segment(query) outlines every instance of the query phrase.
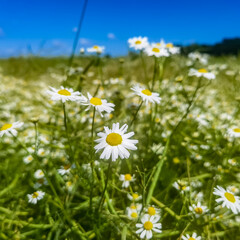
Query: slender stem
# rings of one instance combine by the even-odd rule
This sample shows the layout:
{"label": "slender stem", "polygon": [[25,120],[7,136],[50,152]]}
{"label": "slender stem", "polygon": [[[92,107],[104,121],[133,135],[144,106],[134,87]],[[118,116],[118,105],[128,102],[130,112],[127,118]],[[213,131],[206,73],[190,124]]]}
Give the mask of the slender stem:
{"label": "slender stem", "polygon": [[188,179],[189,189],[190,187],[189,194],[189,199],[190,205],[192,205],[191,196],[191,182],[190,178],[191,180],[190,171],[190,163],[191,163],[189,158],[187,156],[187,169]]}
{"label": "slender stem", "polygon": [[68,140],[69,150],[70,153],[69,154],[72,161],[73,161],[73,157],[74,159],[72,148],[70,139],[68,129],[67,120],[67,116],[65,103],[63,103],[62,107],[63,105],[64,119],[64,124],[66,135]]}
{"label": "slender stem", "polygon": [[147,75],[146,64],[144,60],[143,53],[143,49],[142,51],[141,49],[140,54],[141,59],[144,72],[145,81],[147,82]]}
{"label": "slender stem", "polygon": [[91,136],[91,157],[90,161],[91,169],[91,181],[90,198],[90,211],[92,211],[92,203],[93,193],[94,177],[94,165],[93,154],[94,156],[93,143],[94,143],[93,140],[94,127],[95,117],[96,110],[94,106],[92,121]]}
{"label": "slender stem", "polygon": [[99,211],[103,203],[104,195],[105,195],[105,191],[106,191],[109,179],[111,166],[112,160],[110,157],[109,161],[107,173],[107,176],[104,189],[101,196],[99,204],[97,209],[97,213]]}
{"label": "slender stem", "polygon": [[138,113],[143,103],[143,100],[142,100],[134,115],[134,116],[130,124],[129,125],[129,129],[131,127],[133,123],[136,119]]}

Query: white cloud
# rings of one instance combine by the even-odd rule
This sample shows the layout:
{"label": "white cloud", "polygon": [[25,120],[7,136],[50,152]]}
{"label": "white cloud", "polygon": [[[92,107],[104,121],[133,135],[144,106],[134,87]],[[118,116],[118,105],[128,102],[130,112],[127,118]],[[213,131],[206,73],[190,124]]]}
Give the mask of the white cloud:
{"label": "white cloud", "polygon": [[89,39],[84,38],[80,38],[79,41],[80,44],[83,45],[89,45],[91,43]]}
{"label": "white cloud", "polygon": [[110,39],[115,39],[115,34],[111,33],[108,33],[107,37]]}

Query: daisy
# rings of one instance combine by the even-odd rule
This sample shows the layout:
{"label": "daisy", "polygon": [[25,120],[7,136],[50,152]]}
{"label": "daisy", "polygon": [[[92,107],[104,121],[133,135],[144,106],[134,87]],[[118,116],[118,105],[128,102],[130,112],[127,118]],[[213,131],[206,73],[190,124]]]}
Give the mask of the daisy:
{"label": "daisy", "polygon": [[154,56],[158,58],[159,57],[168,57],[169,55],[169,53],[167,49],[158,44],[150,44],[152,45],[148,45],[145,49],[145,51],[148,56]]}
{"label": "daisy", "polygon": [[148,42],[148,38],[146,37],[135,37],[128,39],[129,46],[130,48],[134,48],[136,50],[142,50],[147,47],[149,43]]}
{"label": "daisy", "polygon": [[133,207],[127,207],[126,212],[127,216],[131,219],[137,219],[139,216],[139,212],[135,206]]}
{"label": "daisy", "polygon": [[147,105],[148,103],[148,101],[153,103],[157,103],[159,104],[161,100],[161,98],[158,93],[152,92],[149,90],[145,88],[138,86],[140,85],[136,85],[130,89],[133,90],[136,94],[142,98],[142,100],[146,102]]}
{"label": "daisy", "polygon": [[44,197],[45,193],[41,191],[37,191],[31,194],[27,194],[28,200],[29,203],[36,204],[38,200],[40,200]]}
{"label": "daisy", "polygon": [[124,174],[126,175],[122,174],[121,174],[119,178],[120,181],[123,181],[122,188],[128,188],[130,184],[130,182],[131,182],[135,181],[134,174],[133,176],[130,174]]}
{"label": "daisy", "polygon": [[141,219],[141,223],[136,224],[136,227],[139,228],[136,232],[138,234],[140,234],[140,238],[144,239],[146,235],[146,239],[151,239],[153,235],[152,232],[153,231],[159,233],[163,232],[161,230],[162,225],[160,224],[162,223],[156,223],[159,221],[160,217],[159,215],[151,216],[147,214],[145,214]]}
{"label": "daisy", "polygon": [[90,110],[88,109],[92,106],[95,107],[95,108],[100,114],[103,118],[102,112],[104,111],[108,113],[110,113],[115,110],[114,109],[115,105],[112,103],[108,103],[107,100],[98,98],[96,97],[91,97],[93,96],[89,93],[87,93],[88,97],[88,99],[84,97],[84,100],[82,102],[83,105],[88,105],[89,107],[85,110]]}
{"label": "daisy", "polygon": [[64,175],[69,173],[71,169],[71,164],[66,164],[68,165],[61,166],[61,168],[57,170],[60,175]]}
{"label": "daisy", "polygon": [[105,47],[104,46],[100,46],[96,45],[90,48],[87,48],[87,52],[92,53],[96,53],[100,54],[104,51]]}
{"label": "daisy", "polygon": [[208,55],[206,54],[201,54],[198,52],[191,52],[193,53],[189,53],[188,56],[189,58],[195,61],[199,61],[201,64],[206,65],[208,62]]}
{"label": "daisy", "polygon": [[0,129],[0,137],[2,137],[5,133],[8,136],[12,136],[10,135],[16,136],[17,134],[16,128],[20,128],[23,124],[24,123],[17,121],[19,122],[15,122],[11,124],[12,123],[7,123],[3,125]]}
{"label": "daisy", "polygon": [[64,104],[67,101],[76,101],[81,100],[81,93],[79,91],[73,92],[73,89],[71,88],[64,88],[62,85],[60,89],[56,89],[52,87],[49,88],[52,90],[47,90],[47,93],[51,95],[51,100],[55,101],[59,101],[60,99]]}
{"label": "daisy", "polygon": [[175,46],[171,43],[167,43],[165,46],[169,52],[169,53],[173,55],[176,54],[180,53],[180,48]]}
{"label": "daisy", "polygon": [[73,187],[74,186],[72,181],[67,181],[66,184],[66,188],[70,193],[72,191]]}
{"label": "daisy", "polygon": [[153,216],[161,214],[160,213],[160,209],[159,209],[152,205],[153,206],[150,206],[146,208],[145,207],[145,211],[146,211],[148,215]]}
{"label": "daisy", "polygon": [[189,76],[203,77],[209,79],[209,80],[214,79],[215,79],[215,74],[212,73],[207,71],[207,70],[203,68],[201,69],[197,69],[199,70],[191,68],[189,72]]}
{"label": "daisy", "polygon": [[100,159],[108,159],[112,156],[112,161],[116,161],[116,160],[120,155],[120,159],[129,158],[130,154],[127,149],[134,150],[138,148],[134,145],[138,143],[138,140],[136,140],[128,139],[134,135],[134,132],[132,132],[126,133],[128,126],[129,125],[125,124],[120,128],[119,127],[119,123],[113,123],[112,128],[112,129],[107,128],[109,127],[104,127],[105,132],[101,132],[97,134],[100,138],[96,140],[95,140],[98,144],[94,147],[97,153],[99,150],[104,149],[101,155],[100,154]]}
{"label": "daisy", "polygon": [[26,164],[30,164],[28,163],[32,162],[33,158],[32,155],[29,155],[23,158],[23,162]]}
{"label": "daisy", "polygon": [[231,209],[234,214],[236,214],[240,213],[240,201],[238,196],[236,196],[229,190],[226,191],[225,189],[219,186],[217,186],[214,190],[213,194],[214,194],[221,197],[217,199],[216,200],[217,203],[222,202],[222,207],[226,207],[225,206],[229,209]]}
{"label": "daisy", "polygon": [[240,136],[240,128],[234,127],[230,128],[229,128],[227,132],[230,137],[234,137],[239,138]]}
{"label": "daisy", "polygon": [[194,232],[191,237],[189,234],[186,234],[186,236],[182,236],[182,239],[185,240],[201,240],[201,236],[197,236],[196,232],[195,234]]}
{"label": "daisy", "polygon": [[40,169],[38,170],[34,173],[34,177],[37,179],[45,178],[44,177],[44,172]]}
{"label": "daisy", "polygon": [[189,207],[189,210],[193,212],[196,217],[200,217],[202,215],[207,212],[207,207],[200,204],[202,203],[198,202],[196,206],[196,204],[193,204],[193,205]]}
{"label": "daisy", "polygon": [[135,202],[141,200],[142,198],[142,196],[141,196],[137,193],[128,194],[130,193],[127,194],[128,199]]}
{"label": "daisy", "polygon": [[189,185],[188,187],[185,182],[181,181],[177,180],[179,181],[177,181],[173,183],[173,187],[175,187],[178,191],[179,189],[180,193],[184,193],[185,191],[189,191],[190,187],[189,189]]}

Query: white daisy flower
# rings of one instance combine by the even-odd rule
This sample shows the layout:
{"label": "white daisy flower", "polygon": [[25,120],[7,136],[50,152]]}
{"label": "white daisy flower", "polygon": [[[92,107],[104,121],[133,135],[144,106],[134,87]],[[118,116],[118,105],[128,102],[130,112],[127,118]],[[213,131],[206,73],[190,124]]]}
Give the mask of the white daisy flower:
{"label": "white daisy flower", "polygon": [[129,218],[134,220],[135,218],[135,220],[138,219],[139,215],[139,212],[141,211],[136,210],[138,209],[134,207],[130,208],[132,207],[127,207],[126,212],[126,213]]}
{"label": "white daisy flower", "polygon": [[136,94],[142,98],[142,100],[146,102],[147,105],[149,103],[147,102],[157,103],[159,104],[161,100],[161,98],[158,93],[152,92],[149,90],[145,88],[138,86],[140,85],[136,85],[130,89],[133,90]]}
{"label": "white daisy flower", "polygon": [[92,53],[96,53],[100,54],[104,51],[105,47],[104,46],[100,46],[96,45],[90,48],[87,48],[87,52]]}
{"label": "white daisy flower", "polygon": [[29,155],[23,158],[23,162],[26,164],[30,164],[28,163],[32,162],[33,158],[32,155]]}
{"label": "white daisy flower", "polygon": [[0,137],[2,137],[5,133],[8,136],[12,136],[10,135],[16,136],[17,134],[17,133],[16,129],[21,127],[23,124],[23,122],[19,122],[19,121],[17,122],[4,124],[0,129]]}
{"label": "white daisy flower", "polygon": [[239,192],[239,188],[238,188],[234,186],[228,186],[227,189],[227,191],[229,191],[235,194],[238,194]]}
{"label": "white daisy flower", "polygon": [[38,148],[37,155],[43,157],[48,154],[48,151],[44,150],[46,149],[40,148],[39,150]]}
{"label": "white daisy flower", "polygon": [[201,54],[198,52],[191,52],[193,53],[189,53],[188,56],[189,58],[195,61],[199,61],[201,64],[206,65],[208,62],[208,55],[206,54]]}
{"label": "white daisy flower", "polygon": [[179,54],[180,52],[180,48],[175,46],[171,43],[167,43],[165,46],[168,50],[170,53],[170,54],[174,55],[175,54]]}
{"label": "white daisy flower", "polygon": [[147,47],[149,43],[148,42],[148,38],[146,37],[142,37],[138,36],[140,37],[135,37],[128,39],[129,46],[130,48],[134,48],[136,50],[142,50]]}
{"label": "white daisy flower", "polygon": [[194,213],[195,216],[198,217],[202,216],[204,214],[208,211],[207,207],[200,204],[202,203],[198,202],[196,206],[196,204],[194,204],[191,206],[189,206],[189,210]]}
{"label": "white daisy flower", "polygon": [[121,174],[119,178],[120,181],[123,181],[122,188],[128,188],[130,184],[130,182],[131,182],[135,181],[134,174],[133,176],[130,174],[124,174],[126,175],[122,174]]}
{"label": "white daisy flower", "polygon": [[37,191],[32,194],[27,194],[28,200],[29,203],[36,204],[38,200],[40,200],[44,197],[45,193],[41,191]]}
{"label": "white daisy flower", "polygon": [[173,187],[175,187],[178,191],[179,189],[180,193],[183,193],[190,190],[189,186],[187,186],[185,182],[179,180],[173,183]]}
{"label": "white daisy flower", "polygon": [[227,132],[230,137],[232,137],[239,138],[240,136],[240,128],[236,127],[231,127],[233,128],[229,128]]}
{"label": "white daisy flower", "polygon": [[73,182],[71,181],[67,181],[66,184],[66,188],[70,193],[72,191],[73,187]]}
{"label": "white daisy flower", "polygon": [[199,70],[191,68],[189,72],[189,76],[203,77],[209,79],[209,80],[214,79],[215,79],[215,74],[212,73],[207,71],[207,70],[203,68],[201,69],[197,69]]}
{"label": "white daisy flower", "polygon": [[70,173],[71,168],[71,164],[66,164],[68,165],[61,166],[61,168],[57,170],[60,175],[64,175]]}
{"label": "white daisy flower", "polygon": [[34,177],[37,179],[40,179],[44,177],[44,172],[40,169],[39,169],[34,173]]}
{"label": "white daisy flower", "polygon": [[152,216],[156,215],[160,215],[160,209],[159,209],[152,205],[153,206],[150,206],[146,208],[145,207],[145,211],[148,215]]}
{"label": "white daisy flower", "polygon": [[223,188],[219,186],[217,186],[214,190],[213,194],[214,194],[221,197],[217,199],[216,200],[217,203],[222,202],[222,207],[226,207],[225,206],[229,209],[231,209],[234,214],[236,214],[240,213],[240,202],[239,197],[234,195],[233,192],[232,192],[228,190],[227,191]]}
{"label": "white daisy flower", "polygon": [[235,159],[228,159],[228,163],[233,166],[236,166],[237,164],[237,160]]}
{"label": "white daisy flower", "polygon": [[47,93],[51,95],[51,100],[55,101],[59,101],[60,99],[64,104],[67,101],[77,101],[82,99],[81,94],[79,91],[74,92],[72,88],[64,88],[62,85],[60,89],[56,89],[52,87],[49,88],[52,90],[47,90]]}
{"label": "white daisy flower", "polygon": [[196,232],[195,234],[194,232],[191,237],[189,234],[186,234],[186,236],[182,236],[182,239],[185,240],[201,240],[201,236],[197,236]]}
{"label": "white daisy flower", "polygon": [[144,239],[146,235],[146,239],[151,239],[153,235],[152,231],[159,233],[163,232],[161,230],[162,225],[160,224],[162,223],[156,223],[159,221],[160,217],[159,215],[151,216],[147,214],[145,214],[141,219],[141,223],[136,224],[136,227],[139,228],[136,232],[138,234],[140,234],[140,238]]}
{"label": "white daisy flower", "polygon": [[82,104],[84,105],[88,105],[89,107],[85,110],[90,110],[88,109],[92,106],[95,107],[96,110],[100,113],[101,117],[103,117],[102,112],[112,113],[110,112],[114,111],[114,109],[115,105],[112,103],[108,103],[107,100],[98,98],[96,97],[91,97],[93,96],[89,93],[87,93],[88,97],[88,100],[85,96],[84,99],[83,101],[82,99]]}
{"label": "white daisy flower", "polygon": [[135,192],[135,193],[130,194],[129,192],[127,195],[128,199],[135,202],[141,200],[142,198],[142,196]]}
{"label": "white daisy flower", "polygon": [[119,123],[113,123],[112,128],[112,129],[107,128],[109,127],[104,127],[105,132],[101,132],[97,134],[100,138],[96,140],[95,140],[98,144],[94,147],[97,153],[100,149],[104,149],[101,155],[100,154],[100,159],[108,159],[112,156],[112,161],[116,161],[116,160],[120,155],[120,159],[129,158],[130,154],[127,149],[134,150],[138,148],[134,145],[138,143],[138,140],[136,140],[128,139],[134,135],[134,132],[132,132],[126,133],[128,126],[129,125],[125,124],[120,128],[119,127]]}
{"label": "white daisy flower", "polygon": [[161,46],[161,44],[150,44],[152,45],[148,45],[145,49],[145,53],[149,56],[154,56],[158,58],[159,57],[168,57],[169,55],[169,54],[168,50],[164,47]]}

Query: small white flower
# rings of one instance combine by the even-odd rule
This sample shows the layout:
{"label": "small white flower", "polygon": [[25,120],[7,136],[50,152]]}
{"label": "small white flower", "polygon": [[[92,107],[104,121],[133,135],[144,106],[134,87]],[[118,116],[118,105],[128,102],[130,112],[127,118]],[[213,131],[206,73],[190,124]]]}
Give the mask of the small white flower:
{"label": "small white flower", "polygon": [[36,204],[38,200],[40,200],[44,197],[45,193],[41,191],[37,191],[31,194],[27,194],[28,200],[29,203]]}
{"label": "small white flower", "polygon": [[127,195],[128,199],[135,202],[141,200],[142,198],[142,196],[135,192],[135,193],[130,194],[128,193]]}
{"label": "small white flower", "polygon": [[237,160],[235,159],[229,159],[228,162],[230,165],[235,166],[237,165]]}
{"label": "small white flower", "polygon": [[128,188],[130,184],[130,182],[131,182],[135,181],[134,174],[133,176],[130,174],[124,174],[126,175],[122,174],[121,174],[119,178],[120,181],[123,181],[122,188]]}
{"label": "small white flower", "polygon": [[17,132],[16,129],[19,128],[23,125],[23,123],[18,121],[18,122],[4,124],[0,129],[0,137],[2,137],[5,133],[8,136],[14,135],[12,136],[17,136]]}
{"label": "small white flower", "polygon": [[146,235],[146,239],[151,239],[153,235],[152,231],[159,233],[163,232],[161,230],[162,225],[160,224],[162,223],[156,223],[159,221],[160,217],[159,215],[151,216],[147,214],[145,214],[141,219],[141,223],[136,224],[136,227],[139,228],[136,232],[138,234],[140,234],[140,238],[144,239]]}
{"label": "small white flower", "polygon": [[23,158],[23,162],[26,164],[30,164],[28,163],[32,162],[33,158],[32,155],[29,155]]}
{"label": "small white flower", "polygon": [[55,101],[59,101],[60,99],[64,104],[67,101],[75,101],[82,100],[81,93],[77,91],[75,92],[70,88],[64,88],[62,85],[60,89],[56,89],[52,87],[49,88],[52,90],[47,90],[47,93],[51,95],[51,100]]}
{"label": "small white flower", "polygon": [[92,97],[90,93],[87,93],[88,97],[88,100],[85,96],[84,98],[85,99],[80,102],[84,105],[90,106],[85,110],[90,110],[88,109],[92,106],[95,107],[95,108],[100,114],[103,118],[102,112],[112,113],[110,112],[114,111],[114,109],[115,105],[112,103],[108,103],[107,100],[98,98],[96,97]]}
{"label": "small white flower", "polygon": [[161,100],[161,98],[158,93],[152,92],[149,90],[143,87],[138,86],[140,85],[136,85],[130,89],[133,90],[136,94],[142,98],[142,100],[146,102],[147,105],[148,103],[149,102],[153,103],[157,103],[159,104]]}
{"label": "small white flower", "polygon": [[180,52],[180,48],[175,46],[171,43],[167,43],[165,46],[168,50],[170,53],[170,54],[174,55],[175,54],[179,54]]}
{"label": "small white flower", "polygon": [[236,127],[231,127],[233,128],[229,128],[227,132],[230,137],[232,137],[239,138],[240,136],[240,128]]}
{"label": "small white flower", "polygon": [[46,150],[42,148],[40,148],[40,150],[39,148],[37,152],[38,156],[39,156],[43,157],[48,154],[48,150],[46,153]]}
{"label": "small white flower", "polygon": [[185,182],[179,180],[173,183],[173,187],[175,187],[178,191],[179,189],[180,193],[184,193],[185,191],[189,191],[190,190],[189,186],[187,186]]}
{"label": "small white flower", "polygon": [[128,39],[129,46],[130,48],[134,48],[136,50],[142,50],[147,47],[149,43],[148,42],[148,38],[146,37],[135,37]]}
{"label": "small white flower", "polygon": [[149,56],[154,56],[158,58],[161,57],[168,57],[170,55],[167,49],[166,48],[161,46],[161,44],[150,44],[152,45],[148,45],[145,49],[145,53]]}
{"label": "small white flower", "polygon": [[186,236],[182,236],[182,239],[185,240],[201,240],[201,236],[197,236],[196,232],[195,234],[194,232],[191,237],[189,234],[186,234]]}
{"label": "small white flower", "polygon": [[214,79],[215,79],[215,74],[212,73],[207,71],[207,70],[203,68],[201,69],[197,69],[199,70],[191,68],[189,72],[189,76],[203,77],[209,79],[209,80]]}
{"label": "small white flower", "polygon": [[57,170],[60,175],[64,175],[70,173],[71,169],[71,164],[66,164],[68,165],[61,166],[61,168]]}
{"label": "small white flower", "polygon": [[34,173],[34,177],[37,179],[45,178],[44,177],[44,172],[40,169],[39,169]]}
{"label": "small white flower", "polygon": [[87,52],[92,53],[96,53],[100,54],[104,51],[105,47],[104,46],[100,46],[96,45],[90,48],[87,48]]}
{"label": "small white flower", "polygon": [[129,208],[128,206],[126,210],[126,214],[127,214],[129,218],[134,220],[135,218],[135,220],[138,219],[140,213],[142,208],[142,204],[138,204],[134,205],[136,204],[131,204],[131,205]]}
{"label": "small white flower", "polygon": [[193,213],[196,217],[200,217],[201,216],[207,212],[207,207],[200,204],[202,203],[198,202],[196,206],[196,204],[194,204],[191,206],[189,206],[189,210],[193,212]]}
{"label": "small white flower", "polygon": [[153,206],[150,206],[146,208],[145,207],[145,211],[148,215],[152,216],[156,215],[160,215],[160,209],[159,209],[152,205]]}
{"label": "small white flower", "polygon": [[199,61],[201,64],[205,65],[209,62],[208,61],[209,56],[206,54],[201,54],[198,52],[191,52],[193,53],[189,53],[188,56],[189,58],[195,61]]}
{"label": "small white flower", "polygon": [[120,155],[120,159],[129,158],[130,154],[127,149],[134,150],[138,148],[134,145],[138,143],[138,140],[136,140],[128,139],[134,135],[134,132],[132,132],[126,133],[128,126],[129,125],[125,124],[120,128],[118,123],[114,123],[113,122],[112,129],[107,128],[109,127],[104,127],[105,132],[101,132],[97,134],[100,138],[96,140],[95,140],[98,144],[94,147],[97,153],[99,150],[104,149],[101,155],[100,154],[100,159],[108,159],[112,156],[112,161],[116,161],[116,160]]}
{"label": "small white flower", "polygon": [[217,199],[216,200],[217,203],[222,202],[222,207],[226,207],[225,206],[229,209],[231,209],[234,214],[236,214],[240,213],[240,202],[239,197],[234,195],[230,190],[226,190],[223,188],[219,186],[217,186],[214,190],[213,194],[214,194],[221,197]]}

